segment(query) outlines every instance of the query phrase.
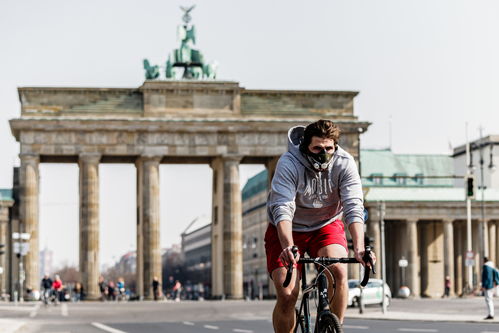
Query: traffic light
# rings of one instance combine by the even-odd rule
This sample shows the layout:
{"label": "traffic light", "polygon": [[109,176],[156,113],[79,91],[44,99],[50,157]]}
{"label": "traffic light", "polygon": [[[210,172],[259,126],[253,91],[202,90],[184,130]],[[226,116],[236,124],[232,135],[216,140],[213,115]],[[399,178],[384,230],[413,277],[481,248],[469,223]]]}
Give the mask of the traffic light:
{"label": "traffic light", "polygon": [[5,244],[0,244],[0,255],[6,254],[4,253],[6,252],[2,249],[5,247]]}
{"label": "traffic light", "polygon": [[473,199],[475,198],[474,179],[474,176],[470,175],[467,175],[465,179],[465,186],[466,194],[466,198]]}

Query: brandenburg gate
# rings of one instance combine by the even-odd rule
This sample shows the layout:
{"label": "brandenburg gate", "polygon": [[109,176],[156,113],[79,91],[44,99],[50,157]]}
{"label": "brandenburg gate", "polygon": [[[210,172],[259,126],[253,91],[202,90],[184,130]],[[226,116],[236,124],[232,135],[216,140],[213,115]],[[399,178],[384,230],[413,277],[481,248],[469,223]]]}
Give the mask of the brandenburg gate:
{"label": "brandenburg gate", "polygon": [[23,231],[31,234],[29,254],[25,256],[26,286],[39,286],[39,163],[77,163],[79,167],[79,267],[88,299],[98,299],[99,255],[99,163],[134,163],[137,171],[137,294],[152,298],[151,282],[154,276],[161,278],[159,175],[159,164],[205,163],[210,165],[213,171],[212,234],[212,295],[233,298],[243,298],[241,185],[239,181],[239,167],[241,163],[264,163],[271,173],[279,156],[287,150],[287,132],[290,127],[323,118],[332,119],[339,124],[343,132],[341,144],[357,158],[359,151],[359,136],[370,124],[358,120],[353,111],[353,100],[357,92],[327,91],[246,90],[236,82],[205,80],[147,80],[138,88],[57,88],[23,87],[18,89],[21,106],[21,117],[10,120],[12,133],[20,144],[20,218]]}

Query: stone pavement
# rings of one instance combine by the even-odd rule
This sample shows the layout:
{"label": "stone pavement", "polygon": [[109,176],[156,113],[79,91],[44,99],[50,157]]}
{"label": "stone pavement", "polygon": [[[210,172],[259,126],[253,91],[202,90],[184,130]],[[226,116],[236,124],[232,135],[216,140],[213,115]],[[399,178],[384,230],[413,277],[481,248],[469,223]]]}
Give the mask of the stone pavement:
{"label": "stone pavement", "polygon": [[483,320],[487,313],[486,305],[483,297],[473,297],[457,298],[435,299],[393,299],[391,304],[388,308],[387,312],[383,314],[380,305],[371,305],[367,306],[363,314],[360,314],[358,308],[348,308],[346,318],[378,319],[383,320],[410,320],[433,321],[479,322],[482,323],[499,322],[499,298],[496,297],[494,301],[495,305],[496,313],[494,320]]}

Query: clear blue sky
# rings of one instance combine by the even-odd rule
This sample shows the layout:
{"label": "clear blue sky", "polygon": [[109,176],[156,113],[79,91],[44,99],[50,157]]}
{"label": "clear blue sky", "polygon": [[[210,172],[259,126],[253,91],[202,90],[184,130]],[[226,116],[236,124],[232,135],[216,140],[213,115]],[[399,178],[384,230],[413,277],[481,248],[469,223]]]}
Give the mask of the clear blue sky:
{"label": "clear blue sky", "polygon": [[[389,147],[391,118],[391,148],[398,153],[449,153],[449,146],[463,144],[465,123],[469,122],[470,139],[478,137],[478,125],[483,124],[486,134],[499,134],[499,100],[497,96],[499,72],[499,2],[478,0],[402,1],[398,0],[358,1],[199,1],[192,15],[198,34],[198,46],[209,60],[218,60],[219,78],[238,81],[248,89],[316,89],[361,91],[355,102],[355,111],[359,118],[374,123],[361,139],[363,148]],[[2,156],[0,163],[0,187],[11,187],[12,170],[19,148],[11,135],[7,120],[19,116],[17,86],[139,87],[143,81],[142,58],[148,58],[154,63],[163,63],[176,44],[176,26],[181,23],[180,5],[191,5],[193,1],[96,1],[72,2],[55,0],[39,1],[8,1],[0,1],[0,144]],[[77,228],[78,222],[77,165],[41,165],[41,243],[55,250],[55,261],[77,263]],[[101,262],[109,262],[135,246],[135,171],[133,165],[103,165],[101,169]],[[178,235],[196,215],[211,214],[210,169],[206,166],[163,166],[161,170],[162,246],[178,242]],[[261,168],[243,167],[243,180]],[[185,187],[185,182],[199,184],[197,188]],[[171,188],[183,190],[173,197]]]}

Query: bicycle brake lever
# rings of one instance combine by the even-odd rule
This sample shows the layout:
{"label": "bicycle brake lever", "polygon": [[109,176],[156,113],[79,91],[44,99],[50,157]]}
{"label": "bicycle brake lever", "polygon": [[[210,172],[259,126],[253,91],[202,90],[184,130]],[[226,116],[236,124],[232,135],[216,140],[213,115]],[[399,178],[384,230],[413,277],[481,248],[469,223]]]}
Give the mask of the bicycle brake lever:
{"label": "bicycle brake lever", "polygon": [[[286,277],[284,282],[283,285],[284,288],[288,287],[288,286],[290,283],[293,271],[294,268],[293,263],[290,263],[288,267]],[[298,252],[298,248],[297,246],[293,246],[291,249],[292,252],[295,258]]]}

